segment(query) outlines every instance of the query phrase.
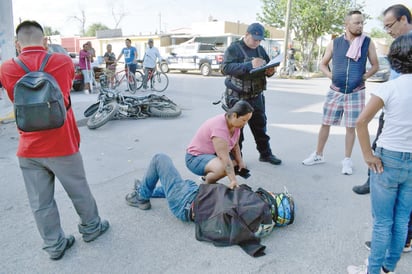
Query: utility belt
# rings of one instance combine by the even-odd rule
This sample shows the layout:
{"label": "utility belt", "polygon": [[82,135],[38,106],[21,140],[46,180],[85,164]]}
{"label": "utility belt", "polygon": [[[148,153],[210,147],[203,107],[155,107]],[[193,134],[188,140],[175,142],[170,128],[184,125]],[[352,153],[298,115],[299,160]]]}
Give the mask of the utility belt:
{"label": "utility belt", "polygon": [[227,88],[226,95],[231,95],[239,98],[240,99],[244,99],[246,100],[258,97],[266,88],[266,83],[265,78],[249,79],[240,79],[233,76],[228,76],[225,80],[225,84]]}
{"label": "utility belt", "polygon": [[[227,88],[226,91],[226,100],[228,100],[228,98],[233,98],[239,100],[248,100],[256,98],[261,94],[261,92],[257,93],[240,93],[232,89]],[[233,105],[232,103],[231,105]]]}

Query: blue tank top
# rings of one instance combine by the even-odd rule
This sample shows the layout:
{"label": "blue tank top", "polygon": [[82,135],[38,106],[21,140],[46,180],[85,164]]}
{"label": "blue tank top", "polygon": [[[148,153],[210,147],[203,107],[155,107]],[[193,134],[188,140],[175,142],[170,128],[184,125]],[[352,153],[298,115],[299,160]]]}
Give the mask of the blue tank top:
{"label": "blue tank top", "polygon": [[335,39],[333,45],[333,53],[332,62],[333,66],[332,77],[332,84],[339,89],[339,92],[345,93],[352,93],[356,89],[364,86],[363,74],[364,75],[366,71],[366,65],[369,46],[370,42],[370,38],[366,36],[362,45],[361,50],[361,56],[357,62],[352,59],[345,56],[348,50],[350,45],[349,41],[344,38],[344,35]]}

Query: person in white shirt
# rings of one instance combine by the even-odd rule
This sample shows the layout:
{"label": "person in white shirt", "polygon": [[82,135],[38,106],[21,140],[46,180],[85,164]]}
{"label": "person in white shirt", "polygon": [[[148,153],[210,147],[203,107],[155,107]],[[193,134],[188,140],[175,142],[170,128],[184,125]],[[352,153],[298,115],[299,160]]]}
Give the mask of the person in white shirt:
{"label": "person in white shirt", "polygon": [[153,39],[149,39],[148,42],[148,47],[146,50],[143,60],[144,75],[143,82],[143,88],[147,90],[147,85],[148,77],[149,73],[155,70],[157,62],[161,60],[161,56],[158,49],[154,47],[154,43]]}
{"label": "person in white shirt", "polygon": [[[392,44],[388,56],[392,69],[401,74],[398,78],[384,83],[376,90],[371,93],[371,98],[360,115],[356,123],[356,130],[364,159],[370,170],[370,186],[373,227],[371,245],[367,268],[363,267],[349,266],[347,269],[350,274],[359,273],[392,273],[401,256],[408,233],[407,229],[412,206],[412,120],[410,116],[410,107],[412,103],[412,94],[410,90],[412,83],[412,34],[407,34],[398,37]],[[368,124],[383,107],[385,114],[385,122],[375,150],[371,148]]]}

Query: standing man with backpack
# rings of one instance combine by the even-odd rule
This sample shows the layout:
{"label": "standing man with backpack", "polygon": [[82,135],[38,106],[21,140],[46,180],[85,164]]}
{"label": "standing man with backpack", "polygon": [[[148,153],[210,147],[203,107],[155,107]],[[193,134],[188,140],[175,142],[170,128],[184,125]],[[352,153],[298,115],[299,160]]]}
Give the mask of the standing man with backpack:
{"label": "standing man with backpack", "polygon": [[[63,125],[59,127],[28,132],[19,129],[19,142],[17,154],[30,204],[40,234],[44,242],[43,249],[49,254],[50,259],[57,260],[62,258],[67,250],[74,244],[75,238],[71,235],[66,236],[61,226],[58,209],[54,199],[55,179],[57,177],[67,193],[80,217],[78,228],[85,242],[91,242],[107,231],[109,224],[107,220],[101,220],[95,200],[88,185],[81,155],[79,151],[80,141],[80,136],[72,108],[70,108],[70,91],[74,74],[73,63],[68,56],[57,53],[48,56],[44,46],[45,40],[42,27],[36,21],[24,21],[16,27],[17,49],[20,54],[18,58],[30,71],[38,71],[46,56],[50,57],[43,70],[48,73],[55,79],[62,94],[67,111]],[[20,100],[22,90],[15,89],[16,83],[27,73],[14,59],[4,62],[0,68],[0,80],[6,90],[11,101]],[[19,114],[18,118],[24,119],[24,115]],[[42,81],[40,78],[32,81]]]}

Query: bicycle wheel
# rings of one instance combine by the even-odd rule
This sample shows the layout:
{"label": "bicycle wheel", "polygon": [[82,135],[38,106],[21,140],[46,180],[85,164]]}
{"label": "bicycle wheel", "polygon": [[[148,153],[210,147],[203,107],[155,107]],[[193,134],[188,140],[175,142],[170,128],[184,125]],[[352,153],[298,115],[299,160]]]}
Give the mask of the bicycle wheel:
{"label": "bicycle wheel", "polygon": [[143,83],[143,80],[144,76],[142,72],[140,71],[136,71],[135,75],[136,85],[136,90],[138,90],[142,87]]}
{"label": "bicycle wheel", "polygon": [[305,66],[302,70],[302,75],[304,79],[310,79],[310,73],[309,71]]}
{"label": "bicycle wheel", "polygon": [[136,92],[137,88],[137,84],[136,80],[135,75],[134,75],[131,73],[128,74],[127,82],[128,88],[130,93],[134,94]]}
{"label": "bicycle wheel", "polygon": [[169,82],[169,80],[166,74],[162,72],[158,72],[158,71],[152,76],[151,81],[151,86],[152,90],[159,92],[163,92],[168,86]]}
{"label": "bicycle wheel", "polygon": [[279,72],[279,76],[282,78],[284,78],[288,76],[289,74],[289,68],[287,67],[282,67]]}

